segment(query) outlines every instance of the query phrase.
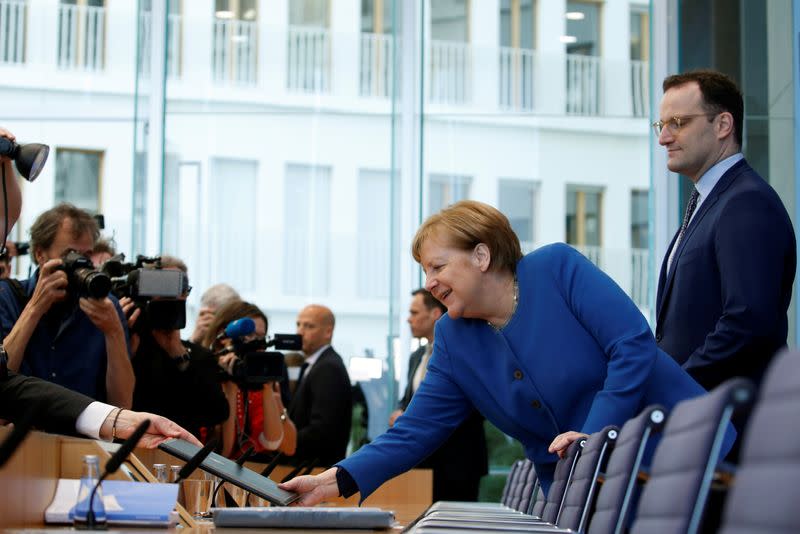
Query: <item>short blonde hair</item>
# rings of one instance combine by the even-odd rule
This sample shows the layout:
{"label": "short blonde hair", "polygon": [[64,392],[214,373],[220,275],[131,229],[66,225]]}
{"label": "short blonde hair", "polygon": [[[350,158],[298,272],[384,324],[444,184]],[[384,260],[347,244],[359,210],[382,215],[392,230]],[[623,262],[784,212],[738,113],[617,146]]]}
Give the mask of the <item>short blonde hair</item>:
{"label": "short blonde hair", "polygon": [[417,262],[421,263],[421,248],[426,240],[434,236],[441,238],[450,246],[466,251],[471,250],[480,243],[486,244],[491,252],[490,270],[515,272],[517,263],[522,257],[520,243],[506,216],[490,205],[472,200],[464,200],[454,204],[429,217],[418,229],[412,243],[412,255]]}

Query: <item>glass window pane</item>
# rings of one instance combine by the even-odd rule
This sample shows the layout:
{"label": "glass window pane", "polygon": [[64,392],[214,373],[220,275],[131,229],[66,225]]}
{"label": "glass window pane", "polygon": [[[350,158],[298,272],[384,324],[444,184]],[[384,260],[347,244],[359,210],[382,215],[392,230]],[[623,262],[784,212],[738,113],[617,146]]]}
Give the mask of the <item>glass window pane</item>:
{"label": "glass window pane", "polygon": [[534,232],[535,217],[536,186],[533,182],[520,180],[499,180],[498,209],[507,216],[521,243],[524,252],[531,251],[536,240]]}
{"label": "glass window pane", "polygon": [[309,26],[323,28],[327,28],[329,24],[329,0],[292,0],[289,4],[289,19],[291,25]]}
{"label": "glass window pane", "polygon": [[85,151],[57,148],[56,155],[55,202],[68,202],[93,213],[100,212],[99,197],[100,175],[103,153],[97,152]]}
{"label": "glass window pane", "polygon": [[600,5],[596,3],[585,2],[569,1],[567,4],[567,9],[569,13],[581,14],[567,19],[567,35],[575,38],[575,42],[567,43],[567,53],[591,56],[600,56]]}
{"label": "glass window pane", "polygon": [[361,170],[359,174],[358,205],[358,295],[365,298],[386,298],[389,294],[389,260],[390,250],[386,239],[390,232],[390,220],[387,215],[390,211],[390,171]]}
{"label": "glass window pane", "polygon": [[468,198],[471,178],[464,176],[434,174],[430,176],[428,213],[431,214],[438,212],[443,208],[461,200]]}
{"label": "glass window pane", "polygon": [[468,0],[437,0],[430,3],[431,9],[431,39],[443,41],[468,42]]}

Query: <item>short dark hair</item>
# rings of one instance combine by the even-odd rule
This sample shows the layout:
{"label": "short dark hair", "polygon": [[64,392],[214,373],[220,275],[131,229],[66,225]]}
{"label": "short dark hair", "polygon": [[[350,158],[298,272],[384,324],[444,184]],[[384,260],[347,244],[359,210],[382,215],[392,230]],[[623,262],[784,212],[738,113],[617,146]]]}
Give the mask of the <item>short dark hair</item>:
{"label": "short dark hair", "polygon": [[103,253],[107,253],[112,256],[116,255],[116,251],[114,246],[110,240],[105,238],[96,240],[92,252],[95,254]]}
{"label": "short dark hair", "polygon": [[72,237],[79,238],[87,233],[92,236],[93,243],[99,239],[100,231],[97,222],[91,214],[69,203],[61,203],[56,206],[40,214],[34,222],[30,229],[30,242],[33,262],[36,262],[36,251],[48,249],[53,243],[63,221],[69,219],[71,223]]}
{"label": "short dark hair", "polygon": [[702,69],[669,76],[664,79],[662,86],[664,92],[672,88],[681,86],[692,82],[697,83],[703,97],[703,107],[707,112],[717,114],[727,111],[733,116],[734,124],[734,137],[740,148],[743,143],[743,121],[744,107],[742,94],[735,82],[728,76],[720,72],[707,69]]}
{"label": "short dark hair", "polygon": [[423,288],[418,289],[413,291],[411,296],[423,295],[423,300],[425,307],[429,310],[436,308],[440,309],[443,315],[447,313],[447,307],[432,295],[430,292]]}
{"label": "short dark hair", "polygon": [[267,328],[269,324],[267,317],[259,307],[252,303],[239,300],[234,300],[229,302],[215,312],[214,318],[209,326],[203,341],[203,346],[215,350],[219,348],[217,336],[224,331],[225,327],[232,321],[246,317],[257,318],[261,318],[264,322]]}

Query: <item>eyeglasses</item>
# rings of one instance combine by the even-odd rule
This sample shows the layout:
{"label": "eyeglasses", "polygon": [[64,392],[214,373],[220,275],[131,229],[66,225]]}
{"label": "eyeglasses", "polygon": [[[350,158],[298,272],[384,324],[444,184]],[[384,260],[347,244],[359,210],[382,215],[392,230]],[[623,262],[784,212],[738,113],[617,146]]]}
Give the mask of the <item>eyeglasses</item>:
{"label": "eyeglasses", "polygon": [[666,121],[659,120],[651,124],[657,136],[660,136],[665,126],[669,131],[670,133],[675,134],[686,124],[693,118],[700,117],[716,116],[719,113],[707,113],[703,114],[698,114],[679,116],[674,116]]}

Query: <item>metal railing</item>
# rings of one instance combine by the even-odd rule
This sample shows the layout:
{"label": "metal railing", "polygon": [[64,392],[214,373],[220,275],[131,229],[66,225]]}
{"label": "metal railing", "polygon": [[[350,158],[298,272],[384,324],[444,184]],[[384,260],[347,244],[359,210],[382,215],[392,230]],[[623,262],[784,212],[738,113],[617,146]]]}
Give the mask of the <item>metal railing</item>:
{"label": "metal railing", "polygon": [[391,94],[394,78],[393,58],[394,50],[394,40],[392,36],[381,34],[361,33],[359,84],[360,96],[368,97],[388,98]]}
{"label": "metal railing", "polygon": [[104,69],[105,50],[105,8],[82,5],[72,5],[60,4],[58,14],[58,45],[57,56],[58,66],[63,69],[99,71]]}
{"label": "metal railing", "polygon": [[645,249],[611,249],[595,246],[584,246],[572,245],[579,251],[614,280],[631,298],[641,310],[649,309],[650,304],[649,293],[649,251]]}
{"label": "metal railing", "polygon": [[331,45],[330,34],[329,30],[313,27],[291,26],[288,31],[288,60],[287,89],[294,91],[312,93],[329,93],[331,88]]}
{"label": "metal railing", "polygon": [[504,110],[521,111],[530,111],[534,109],[535,53],[534,50],[505,47],[500,47],[499,52],[499,107]]}
{"label": "metal railing", "polygon": [[[181,51],[182,28],[181,15],[177,14],[169,14],[167,22],[167,56],[166,61],[167,77],[171,79],[176,79],[180,78],[181,59],[180,55]],[[151,73],[151,58],[152,36],[151,12],[141,12],[140,17],[140,63],[141,67],[140,72],[144,78],[149,78]]]}
{"label": "metal railing", "polygon": [[632,109],[632,113],[634,117],[649,117],[649,65],[647,61],[631,60],[630,65]]}
{"label": "metal railing", "polygon": [[431,103],[456,105],[470,103],[472,96],[472,49],[468,43],[464,43],[432,40],[430,44],[429,63],[429,99]]}
{"label": "metal railing", "polygon": [[0,0],[0,64],[16,64],[25,62],[26,18],[27,5],[25,0]]}
{"label": "metal railing", "polygon": [[214,19],[212,33],[212,77],[215,82],[219,83],[251,86],[256,84],[258,76],[257,69],[258,27],[256,22],[237,20],[224,20]]}
{"label": "metal railing", "polygon": [[603,111],[602,106],[602,59],[598,57],[568,54],[566,68],[567,81],[566,86],[566,113],[570,115],[585,115],[592,116],[601,115]]}

